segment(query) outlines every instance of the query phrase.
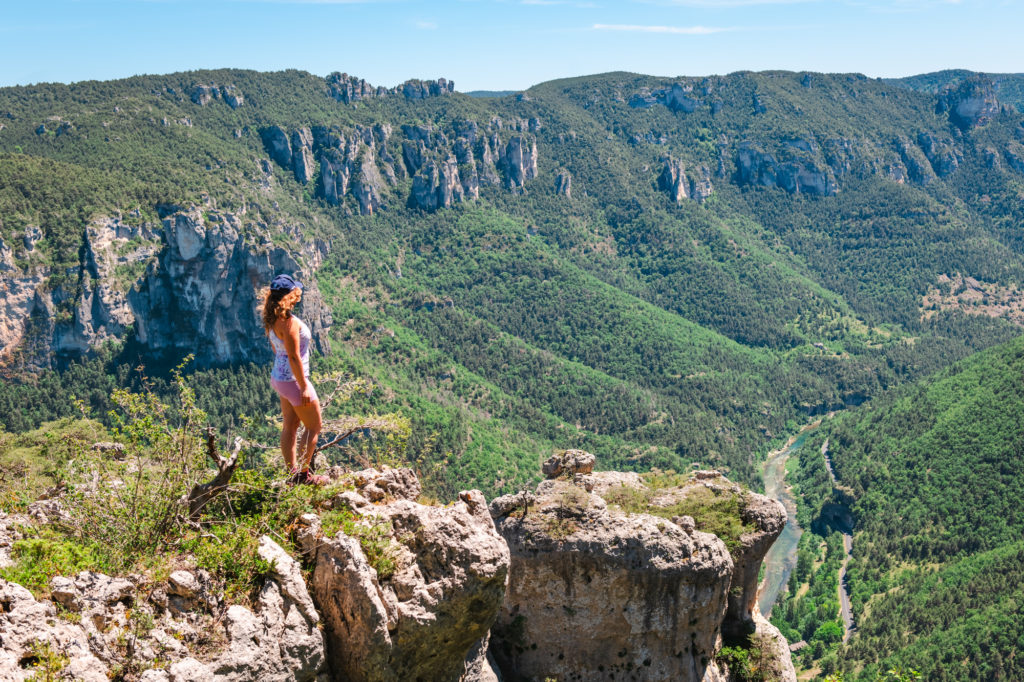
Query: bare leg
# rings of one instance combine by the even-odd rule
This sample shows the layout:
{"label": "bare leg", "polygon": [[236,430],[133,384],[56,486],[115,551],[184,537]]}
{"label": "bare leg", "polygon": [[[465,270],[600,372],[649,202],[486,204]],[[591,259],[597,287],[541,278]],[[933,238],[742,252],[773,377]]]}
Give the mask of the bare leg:
{"label": "bare leg", "polygon": [[292,472],[296,470],[296,433],[300,424],[300,418],[295,409],[283,396],[280,400],[283,418],[282,430],[280,440],[281,451],[288,471]]}
{"label": "bare leg", "polygon": [[316,447],[322,424],[321,408],[318,400],[304,406],[290,406],[301,421],[305,429],[302,440],[302,460],[299,469],[304,470],[308,468]]}

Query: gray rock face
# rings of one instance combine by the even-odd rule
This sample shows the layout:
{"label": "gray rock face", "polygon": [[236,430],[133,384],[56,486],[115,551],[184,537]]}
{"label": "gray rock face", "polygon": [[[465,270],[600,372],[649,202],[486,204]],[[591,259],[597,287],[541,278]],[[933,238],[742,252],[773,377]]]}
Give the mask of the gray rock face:
{"label": "gray rock face", "polygon": [[509,565],[508,548],[496,532],[481,492],[461,492],[459,502],[447,508],[427,507],[403,498],[372,507],[372,514],[391,525],[397,569],[391,576],[381,576],[371,565],[357,540],[342,533],[321,540],[317,547],[312,589],[325,623],[333,678],[349,680],[459,680],[469,669],[483,675],[479,642],[485,638],[503,600]]}
{"label": "gray rock face", "polygon": [[292,161],[294,174],[297,182],[307,184],[312,178],[315,172],[314,160],[312,151],[313,137],[309,128],[302,128],[293,132],[291,138]]}
{"label": "gray rock face", "polygon": [[292,167],[292,150],[288,135],[280,126],[272,126],[261,131],[261,136],[265,146],[272,159],[280,165],[287,168]]}
{"label": "gray rock face", "polygon": [[791,161],[779,162],[773,154],[765,152],[754,145],[744,144],[739,147],[736,154],[737,176],[739,184],[759,185],[769,187],[780,187],[792,194],[804,193],[820,196],[832,196],[839,190],[831,168],[820,166],[811,158],[797,158]]}
{"label": "gray rock face", "polygon": [[290,134],[278,126],[268,127],[261,132],[264,147],[275,162],[293,171],[298,182],[307,183],[316,175],[315,164],[320,164],[316,193],[331,204],[342,205],[350,196],[361,214],[368,215],[385,208],[386,191],[407,176],[414,178],[408,202],[412,206],[431,211],[449,207],[458,202],[478,199],[482,187],[502,185],[520,193],[526,181],[536,177],[538,152],[534,133],[541,128],[540,120],[534,119],[514,120],[509,128],[520,131],[503,142],[498,132],[505,126],[499,119],[492,121],[485,132],[475,121],[455,120],[449,135],[428,125],[402,125],[401,159],[397,161],[389,146],[392,131],[389,125],[377,125],[371,128],[358,125],[349,130],[323,126],[297,130]]}
{"label": "gray rock face", "polygon": [[[62,286],[48,292],[43,285],[50,273],[47,267],[24,273],[18,270],[12,258],[3,257],[11,251],[0,248],[0,259],[7,267],[0,266],[0,290],[4,295],[0,310],[0,359],[20,345],[32,319],[44,322],[45,326],[34,329],[44,342],[38,346],[48,355],[54,352],[63,356],[74,356],[86,353],[94,346],[107,340],[123,338],[135,318],[126,294],[138,282],[146,264],[153,260],[162,246],[157,227],[151,224],[127,224],[120,215],[96,219],[85,226],[78,276],[71,295]],[[63,302],[72,312],[70,320],[55,320],[53,312],[56,302]],[[24,241],[34,246],[33,235],[29,229]],[[48,365],[50,357],[40,358],[44,366]],[[68,299],[74,300],[74,306],[67,306]]]}
{"label": "gray rock face", "polygon": [[946,177],[953,173],[958,168],[962,158],[952,139],[947,136],[939,138],[928,132],[923,132],[918,135],[918,143],[932,167],[935,174],[940,177]]}
{"label": "gray rock face", "polygon": [[710,665],[719,629],[727,607],[727,592],[734,565],[724,544],[715,536],[699,532],[687,533],[669,521],[643,514],[629,515],[609,511],[603,499],[565,481],[548,481],[535,506],[522,520],[517,514],[498,519],[498,529],[509,543],[512,559],[510,584],[502,611],[492,631],[491,649],[505,680],[568,679],[627,679],[630,673],[649,680],[702,680]]}
{"label": "gray rock face", "polygon": [[628,100],[629,107],[646,109],[658,105],[665,106],[674,112],[691,113],[704,105],[704,101],[695,95],[695,85],[690,82],[677,82],[668,87],[655,89],[643,88],[631,95]]}
{"label": "gray rock face", "polygon": [[215,100],[223,99],[232,109],[236,109],[244,104],[244,96],[233,83],[222,86],[212,83],[210,84],[199,84],[193,85],[189,93],[190,98],[192,102],[201,106],[205,106]]}
{"label": "gray rock face", "polygon": [[675,203],[679,204],[690,196],[690,184],[685,172],[685,167],[682,161],[670,157],[665,159],[662,172],[658,179],[658,187]]}
{"label": "gray rock face", "polygon": [[986,125],[999,111],[999,103],[996,97],[994,84],[989,78],[976,74],[945,90],[939,94],[936,107],[939,112],[948,112],[951,121],[963,130]]}
{"label": "gray rock face", "polygon": [[555,189],[556,194],[562,195],[568,198],[571,198],[571,192],[572,176],[569,171],[563,170],[556,176]]}
{"label": "gray rock face", "polygon": [[522,188],[527,180],[533,179],[537,173],[537,164],[538,154],[535,140],[521,135],[512,137],[502,152],[500,159],[500,163],[505,172],[507,186],[511,189]]}
{"label": "gray rock face", "polygon": [[326,666],[324,637],[318,626],[319,615],[308,592],[298,563],[267,536],[260,540],[259,556],[274,566],[271,576],[260,592],[254,612],[237,605],[229,607],[224,618],[229,644],[228,649],[206,666],[216,680],[239,682],[258,679],[285,682],[290,680],[313,681]]}
{"label": "gray rock face", "polygon": [[695,170],[692,176],[688,177],[685,166],[682,161],[669,157],[665,157],[662,172],[658,179],[658,186],[676,205],[687,199],[702,202],[713,193],[713,187],[709,170],[706,166],[702,166]]}
{"label": "gray rock face", "polygon": [[411,200],[417,206],[429,211],[450,207],[457,201],[461,201],[464,195],[464,191],[460,178],[456,161],[452,156],[440,163],[431,159],[422,166],[413,178],[412,195]]}
{"label": "gray rock face", "polygon": [[297,273],[307,286],[300,315],[310,326],[321,353],[329,352],[324,331],[330,326],[330,313],[323,305],[314,281],[303,274],[319,265],[319,254],[314,252],[307,256],[307,271],[296,259],[296,255],[281,248],[254,247],[240,236],[241,221],[234,214],[200,210],[193,207],[169,214],[163,221],[165,246],[149,266],[141,282],[128,293],[138,340],[152,352],[196,353],[199,364],[208,364],[247,361],[264,362],[267,358],[267,346],[260,319],[257,285],[261,286],[279,272]]}
{"label": "gray rock face", "polygon": [[[32,329],[33,323],[45,325],[42,329],[35,330],[42,336],[52,337],[53,329],[53,306],[51,298],[45,292],[44,285],[50,273],[48,268],[25,272],[17,269],[8,249],[0,251],[0,256],[7,254],[4,268],[0,270],[0,363],[6,362],[17,348],[22,346],[26,336]],[[49,366],[49,357],[35,357],[30,359],[42,366]]]}
{"label": "gray rock face", "polygon": [[387,93],[387,88],[373,86],[363,79],[343,73],[336,72],[329,75],[326,79],[329,95],[336,100],[347,104],[369,98],[382,96]]}
{"label": "gray rock face", "polygon": [[907,173],[907,177],[911,182],[921,185],[927,185],[936,179],[936,175],[923,151],[904,137],[896,141],[897,148]]}
{"label": "gray rock face", "polygon": [[344,73],[333,72],[326,79],[329,96],[340,102],[353,103],[366,99],[399,95],[411,100],[416,100],[453,94],[455,90],[455,83],[444,78],[436,80],[426,80],[412,79],[394,88],[374,87],[364,80]]}

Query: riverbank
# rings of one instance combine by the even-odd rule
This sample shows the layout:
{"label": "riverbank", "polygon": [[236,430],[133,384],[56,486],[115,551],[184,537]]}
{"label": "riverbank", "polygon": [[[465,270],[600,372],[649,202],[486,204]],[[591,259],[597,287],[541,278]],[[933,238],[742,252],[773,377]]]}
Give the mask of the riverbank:
{"label": "riverbank", "polygon": [[821,424],[821,419],[806,425],[796,434],[790,437],[782,447],[769,453],[763,468],[763,478],[766,495],[783,503],[787,513],[787,523],[782,533],[768,552],[764,560],[764,575],[758,591],[758,607],[767,619],[779,595],[785,588],[797,560],[797,548],[802,531],[797,522],[796,513],[797,503],[790,486],[785,481],[786,463],[790,455],[796,452],[803,444],[809,434]]}

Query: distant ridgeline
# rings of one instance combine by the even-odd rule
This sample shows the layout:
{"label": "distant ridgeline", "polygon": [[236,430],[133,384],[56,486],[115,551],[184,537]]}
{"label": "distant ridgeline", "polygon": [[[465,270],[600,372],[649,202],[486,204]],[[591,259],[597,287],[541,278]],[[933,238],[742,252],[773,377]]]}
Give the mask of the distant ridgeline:
{"label": "distant ridgeline", "polygon": [[304,309],[321,355],[315,366],[365,376],[377,384],[367,408],[404,411],[416,420],[410,451],[435,473],[425,479],[445,492],[471,485],[493,492],[512,490],[534,474],[538,452],[576,446],[597,453],[600,468],[721,468],[737,480],[756,483],[756,451],[805,416],[854,403],[1018,334],[1022,316],[1024,119],[999,96],[1017,86],[1021,77],[962,74],[888,82],[852,75],[772,72],[669,79],[618,73],[555,81],[506,96],[467,97],[443,79],[383,88],[349,75],[221,70],[0,89],[0,347],[5,377],[0,393],[0,422],[17,431],[74,411],[73,395],[103,416],[109,391],[121,382],[164,378],[165,367],[194,352],[204,406],[221,427],[274,408],[263,386],[268,349],[256,311],[258,290],[275,272],[290,271],[306,282]]}

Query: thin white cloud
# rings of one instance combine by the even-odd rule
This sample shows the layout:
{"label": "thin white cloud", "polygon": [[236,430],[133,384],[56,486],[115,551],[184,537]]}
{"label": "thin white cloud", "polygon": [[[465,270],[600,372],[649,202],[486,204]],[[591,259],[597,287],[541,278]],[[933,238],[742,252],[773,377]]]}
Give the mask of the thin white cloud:
{"label": "thin white cloud", "polygon": [[735,30],[734,28],[691,26],[687,27],[654,25],[635,25],[613,24],[594,24],[591,30],[629,32],[655,33],[666,34],[697,35],[706,35]]}
{"label": "thin white cloud", "polygon": [[435,30],[438,28],[438,24],[433,21],[417,21],[413,23],[417,29],[424,30]]}

